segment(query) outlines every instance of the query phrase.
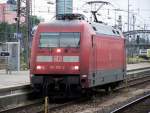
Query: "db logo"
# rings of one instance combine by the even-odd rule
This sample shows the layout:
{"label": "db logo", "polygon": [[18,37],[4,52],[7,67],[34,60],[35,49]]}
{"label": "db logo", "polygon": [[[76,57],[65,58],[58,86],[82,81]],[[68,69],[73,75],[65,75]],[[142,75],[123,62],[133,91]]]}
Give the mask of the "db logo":
{"label": "db logo", "polygon": [[54,62],[62,62],[63,61],[63,57],[61,56],[54,56],[53,58]]}

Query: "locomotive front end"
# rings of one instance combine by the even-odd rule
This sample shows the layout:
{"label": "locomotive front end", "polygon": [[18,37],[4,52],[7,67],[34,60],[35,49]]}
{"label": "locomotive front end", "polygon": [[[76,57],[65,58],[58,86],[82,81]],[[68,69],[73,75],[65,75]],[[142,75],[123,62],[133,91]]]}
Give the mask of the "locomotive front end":
{"label": "locomotive front end", "polygon": [[51,32],[47,33],[47,32],[42,33],[44,32],[40,33],[40,37],[38,51],[36,55],[35,61],[36,63],[34,71],[34,73],[41,74],[79,74],[79,70],[80,66],[79,67],[80,55],[80,33],[78,32]]}
{"label": "locomotive front end", "polygon": [[45,82],[48,82],[49,90],[50,95],[54,96],[57,91],[57,94],[62,94],[62,93],[69,96],[68,91],[73,90],[70,92],[77,92],[81,89],[80,86],[80,50],[81,34],[80,29],[75,29],[75,26],[71,29],[65,28],[55,28],[50,26],[49,28],[44,27],[39,29],[35,36],[33,40],[32,50],[31,57],[31,82],[34,88],[35,88],[40,91],[42,87]]}

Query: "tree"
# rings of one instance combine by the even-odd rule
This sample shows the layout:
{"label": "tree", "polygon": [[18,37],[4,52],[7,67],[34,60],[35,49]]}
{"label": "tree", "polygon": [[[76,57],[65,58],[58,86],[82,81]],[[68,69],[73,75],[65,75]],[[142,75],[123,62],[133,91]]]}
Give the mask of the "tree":
{"label": "tree", "polygon": [[[17,42],[17,39],[14,39],[14,33],[16,33],[16,24],[9,24],[5,22],[1,23],[0,24],[0,42],[12,41],[16,40]],[[26,32],[27,32],[26,26],[23,24],[21,24],[20,27],[20,32],[22,33],[23,39],[22,38],[23,42],[25,42],[27,36]],[[32,24],[31,28],[35,26],[40,23],[40,19],[37,18],[37,16],[31,16],[30,18],[31,26]]]}
{"label": "tree", "polygon": [[15,33],[16,27],[15,28],[16,25],[15,24],[11,24],[11,25],[7,23],[3,22],[4,23],[0,23],[0,42],[4,42],[14,40],[13,37],[14,31]]}
{"label": "tree", "polygon": [[31,16],[30,19],[33,27],[38,24],[40,23],[40,19],[36,16]]}

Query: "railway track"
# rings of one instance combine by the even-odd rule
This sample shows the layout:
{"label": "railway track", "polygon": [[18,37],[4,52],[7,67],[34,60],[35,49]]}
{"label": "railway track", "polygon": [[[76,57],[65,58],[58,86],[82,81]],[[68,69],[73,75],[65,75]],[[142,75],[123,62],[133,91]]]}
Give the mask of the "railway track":
{"label": "railway track", "polygon": [[41,106],[43,103],[43,99],[39,99],[31,102],[27,102],[27,103],[16,106],[9,107],[4,109],[0,110],[0,113],[18,113],[16,112],[20,113],[20,111],[24,111],[31,108],[35,106]]}
{"label": "railway track", "polygon": [[127,109],[128,108],[133,106],[137,104],[137,103],[141,103],[140,102],[145,100],[149,98],[150,98],[150,93],[147,94],[132,101],[120,107],[115,109],[116,110],[114,110],[109,113],[120,113]]}
{"label": "railway track", "polygon": [[[13,108],[5,109],[0,111],[0,113],[24,113],[24,112],[25,110],[26,112],[25,113],[30,113],[32,111],[34,113],[44,113],[44,100],[42,99],[35,101],[29,104],[24,105],[15,107]],[[87,98],[78,98],[80,99],[72,100],[68,101],[61,104],[50,104],[48,108],[50,112],[51,111],[52,111],[66,107],[70,105],[76,104],[87,100]],[[27,112],[26,110],[28,110]]]}
{"label": "railway track", "polygon": [[[118,90],[123,88],[128,87],[135,86],[135,85],[144,83],[150,81],[150,75],[149,77],[148,73],[150,70],[150,69],[146,68],[142,68],[142,69],[130,71],[128,73],[127,79],[126,79],[128,84],[125,84],[126,82],[122,86],[118,88]],[[40,99],[28,102],[24,102],[24,104],[21,104],[17,106],[13,106],[9,107],[9,106],[5,108],[1,109],[0,107],[0,113],[12,113],[12,112],[14,113],[23,109],[25,110],[30,108],[35,107],[35,109],[37,109],[37,112],[35,110],[35,113],[42,113],[43,113],[42,108],[43,110],[43,101],[42,99],[38,100]],[[77,103],[82,100],[78,100],[74,101],[68,102],[61,104],[51,104],[49,107],[49,111],[53,111],[57,109],[60,109],[67,106]],[[27,92],[25,92],[29,95],[33,93],[31,91],[29,94],[28,90],[27,85],[26,88],[25,88]],[[2,97],[4,97],[5,94],[9,94],[7,89],[3,95],[4,96],[0,95]],[[17,87],[16,90],[17,88],[16,92],[14,88],[13,92],[12,90],[10,91],[14,93],[19,91],[19,90]],[[139,76],[139,74],[138,77],[134,76],[138,74],[138,72],[142,75]],[[0,103],[3,103],[2,98],[0,98]],[[39,106],[38,109],[35,106]],[[25,97],[27,96],[25,93]],[[146,76],[144,74],[145,72]],[[13,99],[13,94],[12,97]],[[10,97],[12,96],[7,96]],[[23,101],[25,101],[24,99]],[[20,111],[19,113],[21,113]]]}
{"label": "railway track", "polygon": [[125,80],[123,84],[116,88],[116,91],[121,89],[135,86],[140,85],[142,84],[150,81],[150,75],[146,75],[148,76],[134,78],[134,79]]}
{"label": "railway track", "polygon": [[[50,107],[49,106],[48,111],[53,111],[64,108],[65,107],[72,105],[81,103],[88,100],[90,98],[85,97],[83,98],[79,98],[75,100],[70,101],[65,103],[56,105],[56,106]],[[44,110],[40,110],[42,111],[36,112],[37,113],[44,113]]]}

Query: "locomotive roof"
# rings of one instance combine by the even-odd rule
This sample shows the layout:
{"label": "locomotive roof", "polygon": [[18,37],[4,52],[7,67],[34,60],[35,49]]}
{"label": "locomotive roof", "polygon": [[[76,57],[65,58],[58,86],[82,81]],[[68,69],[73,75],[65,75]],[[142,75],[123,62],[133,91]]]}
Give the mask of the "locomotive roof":
{"label": "locomotive roof", "polygon": [[[91,26],[97,35],[98,34],[110,35],[117,36],[122,36],[122,34],[120,30],[119,29],[115,29],[114,27],[106,25],[102,23],[91,22],[93,23],[90,23]],[[45,26],[49,26],[54,27],[52,26],[57,27],[67,27],[65,26],[70,27],[80,27],[84,25],[87,25],[88,27],[88,23],[84,20],[70,20],[72,21],[68,20],[56,20],[50,23],[44,23],[39,25],[45,27]]]}
{"label": "locomotive roof", "polygon": [[68,20],[57,20],[53,21],[49,23],[43,23],[39,25],[42,26],[55,26],[58,27],[56,26],[60,27],[71,26],[80,26],[84,23],[86,23],[82,20],[70,20],[72,21]]}
{"label": "locomotive roof", "polygon": [[120,30],[115,28],[111,26],[106,25],[101,23],[96,23],[95,22],[91,23],[91,24],[93,28],[97,35],[98,34],[111,35],[117,36],[121,36],[122,34]]}

